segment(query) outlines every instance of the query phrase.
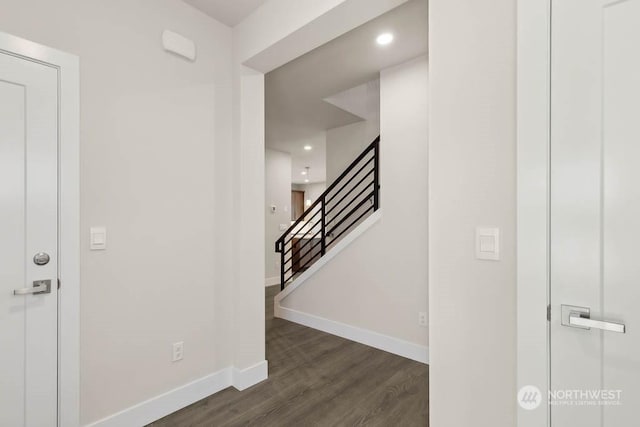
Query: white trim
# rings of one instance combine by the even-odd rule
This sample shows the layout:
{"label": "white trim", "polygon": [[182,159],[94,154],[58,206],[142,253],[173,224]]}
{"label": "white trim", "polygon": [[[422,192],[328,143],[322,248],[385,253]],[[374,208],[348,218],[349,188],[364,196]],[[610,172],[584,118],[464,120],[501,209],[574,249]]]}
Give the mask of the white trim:
{"label": "white trim", "polygon": [[268,363],[266,359],[250,367],[244,369],[232,368],[232,384],[237,390],[242,391],[267,379],[268,375]]}
{"label": "white trim", "polygon": [[265,281],[265,287],[268,287],[280,284],[280,277],[276,276],[274,277],[266,278]]}
{"label": "white trim", "polygon": [[280,302],[312,276],[332,259],[375,224],[382,219],[382,210],[380,209],[369,216],[353,230],[349,233],[333,247],[322,257],[304,272],[290,284],[286,286],[284,290],[274,297],[274,304],[277,306]]}
{"label": "white trim", "polygon": [[546,317],[549,289],[548,266],[549,230],[548,223],[549,201],[550,51],[550,14],[551,0],[518,0],[517,121],[517,338],[517,390],[526,385],[535,385],[542,391],[543,402],[537,410],[528,411],[518,407],[517,419],[519,427],[550,426],[550,413],[545,390],[549,390],[549,327]]}
{"label": "white trim", "polygon": [[80,305],[79,290],[80,285],[79,204],[79,128],[80,124],[79,107],[79,57],[4,33],[0,31],[0,51],[20,57],[52,66],[58,69],[59,83],[59,238],[59,275],[62,285],[59,292],[58,309],[58,370],[58,425],[74,427],[79,425],[79,309]]}
{"label": "white trim", "polygon": [[104,427],[137,427],[146,425],[218,392],[232,385],[232,368],[226,368],[217,372],[194,381],[145,401],[105,418],[89,424],[89,426]]}
{"label": "white trim", "polygon": [[114,414],[89,424],[90,427],[135,427],[146,425],[210,396],[231,386],[241,391],[246,389],[266,379],[268,369],[267,360],[245,369],[240,370],[234,367],[229,367],[186,384],[147,400]]}
{"label": "white trim", "polygon": [[302,325],[338,336],[416,361],[427,364],[428,362],[428,346],[423,346],[369,330],[346,324],[281,306],[279,303],[275,305],[275,316]]}

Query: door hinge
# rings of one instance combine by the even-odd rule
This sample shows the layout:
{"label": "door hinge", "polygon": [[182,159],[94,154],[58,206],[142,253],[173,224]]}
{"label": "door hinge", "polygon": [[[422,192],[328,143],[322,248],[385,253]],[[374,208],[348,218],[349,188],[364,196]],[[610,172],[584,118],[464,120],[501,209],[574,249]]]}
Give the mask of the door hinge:
{"label": "door hinge", "polygon": [[547,307],[547,321],[550,321],[551,319],[551,307],[549,304]]}
{"label": "door hinge", "polygon": [[60,289],[61,285],[61,282],[59,278],[57,280],[57,289]]}

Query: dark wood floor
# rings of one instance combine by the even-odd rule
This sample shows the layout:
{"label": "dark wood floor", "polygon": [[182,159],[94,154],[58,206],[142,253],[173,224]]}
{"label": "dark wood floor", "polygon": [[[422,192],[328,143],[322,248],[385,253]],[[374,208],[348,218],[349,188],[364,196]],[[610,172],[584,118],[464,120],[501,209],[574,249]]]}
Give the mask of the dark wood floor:
{"label": "dark wood floor", "polygon": [[269,366],[269,379],[242,392],[229,388],[153,423],[152,427],[225,426],[382,426],[410,426],[423,427],[428,425],[428,366],[306,327],[273,317],[273,296],[279,291],[277,286],[266,289],[266,349]]}

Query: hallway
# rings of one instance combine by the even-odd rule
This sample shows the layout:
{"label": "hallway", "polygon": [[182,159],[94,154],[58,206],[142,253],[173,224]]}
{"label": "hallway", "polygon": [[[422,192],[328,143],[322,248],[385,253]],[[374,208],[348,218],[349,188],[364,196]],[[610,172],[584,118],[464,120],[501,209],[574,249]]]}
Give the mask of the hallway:
{"label": "hallway", "polygon": [[153,423],[150,427],[254,426],[351,426],[355,425],[382,426],[394,425],[423,427],[428,425],[428,366],[357,343],[303,326],[273,317],[273,298],[279,290],[278,285],[266,288],[265,308],[266,320],[267,358],[269,362],[269,379],[242,392],[229,388]]}

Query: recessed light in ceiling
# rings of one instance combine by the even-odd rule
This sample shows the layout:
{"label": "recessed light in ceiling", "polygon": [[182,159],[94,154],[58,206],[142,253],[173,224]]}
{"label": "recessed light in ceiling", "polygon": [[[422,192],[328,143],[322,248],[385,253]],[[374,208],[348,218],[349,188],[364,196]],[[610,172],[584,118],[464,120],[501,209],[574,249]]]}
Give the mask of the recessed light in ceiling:
{"label": "recessed light in ceiling", "polygon": [[393,34],[389,33],[383,33],[378,36],[376,40],[377,43],[382,46],[390,44],[393,40],[394,38]]}
{"label": "recessed light in ceiling", "polygon": [[301,174],[303,175],[307,175],[307,171],[302,171]]}
{"label": "recessed light in ceiling", "polygon": [[312,149],[312,146],[310,145],[305,145],[304,148],[304,150],[309,151],[313,150]]}
{"label": "recessed light in ceiling", "polygon": [[309,183],[309,179],[305,179],[305,183]]}

